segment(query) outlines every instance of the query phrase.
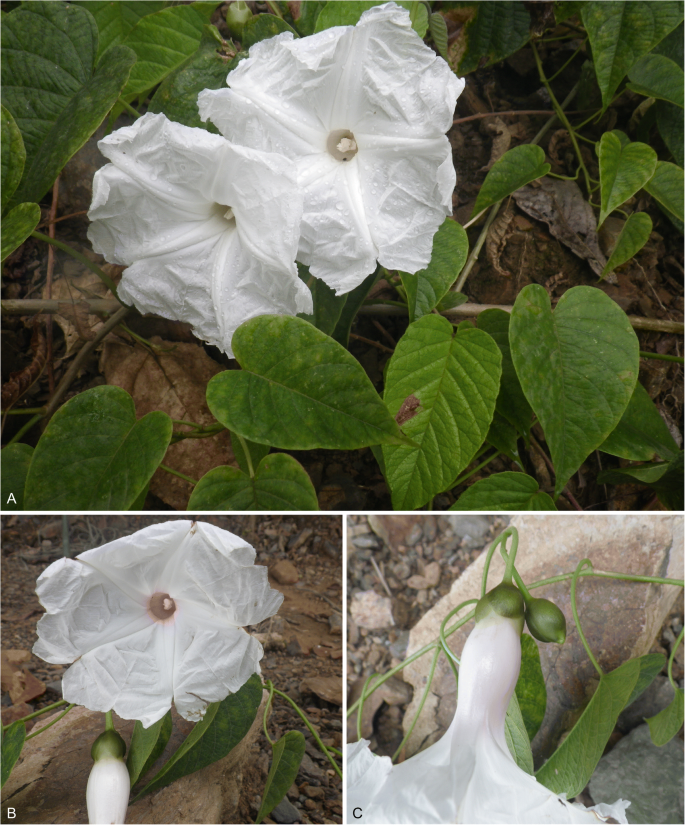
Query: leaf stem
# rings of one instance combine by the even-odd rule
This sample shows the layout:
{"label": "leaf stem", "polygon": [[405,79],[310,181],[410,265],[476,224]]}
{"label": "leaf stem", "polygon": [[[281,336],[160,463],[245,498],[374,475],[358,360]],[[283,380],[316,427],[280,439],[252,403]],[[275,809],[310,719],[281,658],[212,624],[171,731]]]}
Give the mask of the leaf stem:
{"label": "leaf stem", "polygon": [[643,358],[648,358],[660,360],[673,362],[683,364],[685,359],[681,357],[649,352],[640,351],[639,356]]}
{"label": "leaf stem", "polygon": [[5,411],[5,415],[44,415],[46,407],[35,407],[33,408],[29,408],[13,409]]}
{"label": "leaf stem", "polygon": [[199,482],[163,464],[158,464],[159,468],[188,482],[196,486]]}
{"label": "leaf stem", "polygon": [[585,637],[581,626],[576,603],[576,587],[578,578],[582,570],[587,566],[592,571],[592,562],[587,557],[579,562],[571,578],[571,605],[576,626],[580,639],[587,654],[595,668],[602,679],[604,673],[593,654]]}
{"label": "leaf stem", "polygon": [[273,700],[274,692],[274,686],[270,679],[267,684],[269,691],[269,695],[263,715],[263,731],[267,740],[272,747],[275,745],[275,741],[272,740],[267,730],[267,718],[269,710]]}
{"label": "leaf stem", "polygon": [[141,117],[141,115],[136,109],[123,99],[124,98],[119,97],[116,102],[123,107],[130,115],[137,119]]}
{"label": "leaf stem", "polygon": [[[66,700],[62,699],[30,714],[13,721],[20,721],[25,722],[41,715],[63,705],[67,704]],[[9,729],[12,723],[2,726],[3,732]]]}
{"label": "leaf stem", "polygon": [[[392,762],[395,762],[412,733],[425,704],[432,684],[438,659],[441,652],[441,647],[436,647],[433,657],[427,681],[417,710],[413,718],[409,728],[392,757]],[[357,717],[360,719],[362,714],[361,707]]]}
{"label": "leaf stem", "polygon": [[24,425],[20,429],[11,439],[6,446],[17,442],[23,437],[25,433],[38,423],[45,415],[45,413],[40,414],[36,414]]}
{"label": "leaf stem", "polygon": [[64,717],[75,705],[70,703],[67,708],[53,720],[42,728],[26,736],[26,740],[34,737],[46,730],[53,725],[58,721]]}
{"label": "leaf stem", "polygon": [[342,779],[342,771],[333,758],[328,748],[323,743],[317,732],[299,707],[286,693],[274,688],[274,693],[287,701],[291,704],[312,734],[320,749],[328,759],[340,779]]}
{"label": "leaf stem", "polygon": [[254,477],[254,472],[251,455],[247,444],[245,439],[237,433],[235,433],[243,449],[248,467],[249,475],[252,480]]}
{"label": "leaf stem", "polygon": [[88,258],[77,251],[67,244],[36,231],[32,231],[31,236],[37,239],[53,245],[70,255],[80,262],[98,276],[118,300],[116,286],[112,280],[104,271]]}
{"label": "leaf stem", "polygon": [[454,489],[476,473],[499,456],[501,453],[496,450],[495,453],[490,456],[478,465],[472,470],[460,477],[450,485],[449,489]]}
{"label": "leaf stem", "polygon": [[676,640],[673,645],[669,656],[667,674],[668,672],[668,678],[677,695],[678,687],[672,676],[672,669],[676,651],[682,641],[685,630],[684,626],[681,630]]}

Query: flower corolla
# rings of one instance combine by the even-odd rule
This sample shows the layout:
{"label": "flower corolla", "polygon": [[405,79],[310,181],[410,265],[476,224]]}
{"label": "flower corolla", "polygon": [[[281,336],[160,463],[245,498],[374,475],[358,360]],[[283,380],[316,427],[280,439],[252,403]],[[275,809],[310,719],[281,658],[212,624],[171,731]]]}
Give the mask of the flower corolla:
{"label": "flower corolla", "polygon": [[170,121],[162,114],[147,113],[130,126],[121,128],[98,142],[99,149],[111,162],[95,173],[88,236],[95,251],[103,255],[107,261],[127,267],[117,291],[121,300],[143,311],[191,324],[196,335],[232,356],[231,341],[234,330],[244,321],[261,314],[293,314],[312,311],[311,293],[298,276],[295,261],[303,202],[289,161],[281,156],[229,144],[223,137]]}
{"label": "flower corolla", "polygon": [[356,743],[348,750],[347,776],[348,788],[348,810],[359,823],[523,823],[599,823],[610,817],[626,824],[625,809],[630,803],[620,800],[613,805],[600,804],[588,809],[555,794],[517,766],[505,741],[505,716],[519,673],[521,660],[520,623],[493,613],[477,624],[464,645],[459,673],[457,710],[449,729],[438,742],[394,767],[389,757],[378,757],[370,752],[366,739]]}
{"label": "flower corolla", "polygon": [[125,744],[120,735],[115,730],[111,729],[101,734],[95,741],[91,752],[94,759],[94,765],[89,776],[86,791],[86,801],[89,821],[90,825],[121,825],[125,822],[130,792],[130,777],[124,760]]}
{"label": "flower corolla", "polygon": [[50,663],[74,663],[63,676],[63,698],[97,711],[113,710],[122,718],[139,720],[147,728],[169,711],[172,699],[183,718],[199,722],[209,705],[240,689],[253,673],[258,673],[263,650],[258,641],[242,629],[276,613],[284,597],[269,586],[267,568],[254,565],[255,550],[240,537],[206,523],[182,520],[156,524],[70,559],[63,558],[50,565],[37,580],[37,594],[47,612],[36,625],[39,638],[32,652]]}
{"label": "flower corolla", "polygon": [[298,181],[305,197],[298,259],[339,294],[352,290],[380,264],[412,273],[426,267],[431,257],[433,236],[452,208],[452,194],[457,181],[446,131],[451,127],[456,100],[465,82],[455,76],[445,61],[426,46],[411,26],[409,12],[391,2],[365,11],[356,26],[337,26],[297,40],[288,32],[257,43],[227,78],[228,89],[201,91],[198,102],[201,117],[214,123],[225,137],[239,144],[285,155],[295,163]]}

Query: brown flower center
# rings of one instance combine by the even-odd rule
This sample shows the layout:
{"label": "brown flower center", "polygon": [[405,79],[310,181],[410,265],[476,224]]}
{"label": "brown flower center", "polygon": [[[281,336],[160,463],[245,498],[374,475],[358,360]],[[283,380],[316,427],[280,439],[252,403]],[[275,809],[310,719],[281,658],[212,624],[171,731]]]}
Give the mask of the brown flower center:
{"label": "brown flower center", "polygon": [[149,615],[157,622],[161,622],[170,618],[176,610],[176,606],[174,601],[168,594],[157,592],[150,598],[148,610]]}
{"label": "brown flower center", "polygon": [[334,130],[329,135],[327,141],[327,150],[336,159],[342,161],[348,161],[354,157],[357,153],[358,149],[357,143],[352,132],[348,130]]}

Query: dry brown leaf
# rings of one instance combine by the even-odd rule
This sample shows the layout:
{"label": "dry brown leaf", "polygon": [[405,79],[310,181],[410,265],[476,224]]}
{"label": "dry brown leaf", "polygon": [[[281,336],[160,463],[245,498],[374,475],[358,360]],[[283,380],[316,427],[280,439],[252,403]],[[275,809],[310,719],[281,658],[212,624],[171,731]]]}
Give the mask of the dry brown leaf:
{"label": "dry brown leaf", "polygon": [[485,243],[486,258],[496,272],[503,277],[511,278],[512,273],[502,267],[500,261],[508,239],[514,231],[511,225],[514,216],[513,212],[508,204],[506,209],[498,215],[496,219],[491,226],[488,232]]}
{"label": "dry brown leaf", "polygon": [[[60,301],[58,313],[52,316],[63,332],[66,346],[65,358],[73,355],[85,341],[92,340],[103,323],[98,316],[89,314],[87,305],[82,299],[112,297],[110,292],[96,274],[81,266],[70,266],[71,262],[66,262],[63,276],[52,282],[51,299]],[[47,298],[47,289],[43,288],[43,298]]]}
{"label": "dry brown leaf", "polygon": [[508,150],[510,146],[512,138],[511,130],[508,125],[504,123],[502,119],[498,117],[486,118],[481,122],[481,131],[493,137],[491,151],[491,155],[488,164],[483,167],[481,171],[489,171],[492,167]]}
{"label": "dry brown leaf", "polygon": [[47,341],[42,328],[43,319],[39,316],[35,316],[33,320],[33,330],[30,347],[33,354],[32,360],[24,369],[11,373],[7,382],[3,385],[1,396],[3,409],[7,409],[14,405],[41,375],[45,367],[47,356]]}
{"label": "dry brown leaf", "polygon": [[29,651],[21,649],[3,649],[0,656],[0,686],[3,691],[9,691],[13,680],[14,674],[21,671],[21,664],[30,660],[31,655]]}
{"label": "dry brown leaf", "polygon": [[530,216],[546,223],[552,236],[556,238],[578,256],[586,260],[595,273],[600,276],[606,262],[598,243],[595,215],[589,203],[585,200],[579,187],[574,181],[558,180],[543,177],[535,186],[527,185],[512,193],[517,205]]}
{"label": "dry brown leaf", "polygon": [[[163,350],[153,353],[139,344],[132,346],[112,339],[105,343],[100,367],[108,384],[123,387],[134,399],[138,418],[154,410],[163,410],[173,419],[191,421],[201,426],[216,423],[206,404],[206,385],[213,376],[222,371],[222,367],[210,358],[199,344],[171,343],[155,336],[150,342]],[[230,434],[225,431],[210,438],[186,439],[169,447],[162,463],[197,481],[213,467],[229,464],[236,465],[230,445]],[[151,481],[150,490],[167,504],[179,510],[185,510],[192,488],[191,483],[158,469]],[[191,430],[175,424],[174,431]]]}

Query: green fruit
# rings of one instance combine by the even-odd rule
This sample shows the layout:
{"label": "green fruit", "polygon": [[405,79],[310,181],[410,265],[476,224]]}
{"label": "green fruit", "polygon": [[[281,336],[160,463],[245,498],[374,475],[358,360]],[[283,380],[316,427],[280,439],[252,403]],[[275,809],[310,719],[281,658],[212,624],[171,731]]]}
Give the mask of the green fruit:
{"label": "green fruit", "polygon": [[564,614],[554,603],[546,599],[539,598],[531,600],[526,609],[525,616],[527,626],[532,636],[542,642],[554,642],[561,645],[566,639],[566,622]]}
{"label": "green fruit", "polygon": [[96,738],[91,749],[91,756],[95,762],[105,758],[114,758],[123,759],[126,751],[126,745],[123,739],[116,730],[106,730]]}
{"label": "green fruit", "polygon": [[517,621],[520,625],[520,632],[523,626],[525,606],[522,594],[514,585],[502,583],[494,588],[478,601],[475,611],[475,619],[476,623],[493,614]]}

